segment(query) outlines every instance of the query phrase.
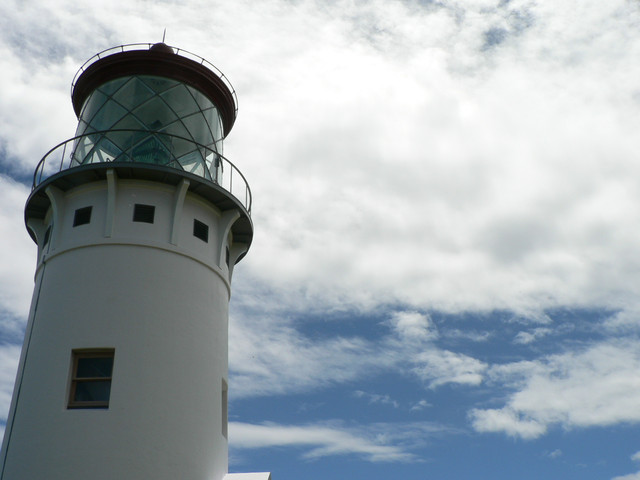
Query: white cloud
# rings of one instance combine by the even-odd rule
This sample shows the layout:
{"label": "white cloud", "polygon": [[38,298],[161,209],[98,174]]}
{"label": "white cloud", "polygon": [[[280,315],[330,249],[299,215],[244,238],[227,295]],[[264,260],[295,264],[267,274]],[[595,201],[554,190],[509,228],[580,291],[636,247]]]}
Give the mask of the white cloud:
{"label": "white cloud", "polygon": [[[543,310],[559,306],[611,308],[622,312],[607,324],[609,334],[637,330],[639,303],[637,235],[630,220],[640,217],[638,138],[640,123],[638,8],[636,2],[491,0],[437,2],[422,7],[419,2],[253,2],[196,1],[192,3],[100,1],[83,6],[70,0],[19,2],[0,2],[0,145],[7,153],[2,169],[13,176],[30,171],[48,148],[73,135],[75,123],[68,98],[69,81],[78,66],[94,52],[120,43],[160,40],[160,25],[168,27],[168,42],[208,57],[230,76],[240,95],[240,118],[225,147],[229,157],[246,174],[254,194],[255,244],[234,275],[234,299],[266,313],[253,322],[239,316],[231,321],[232,394],[243,396],[303,391],[387,371],[411,372],[432,388],[447,384],[479,385],[487,376],[515,391],[499,408],[473,410],[474,428],[533,439],[555,425],[567,428],[638,421],[638,359],[633,342],[607,342],[577,352],[495,367],[464,354],[437,347],[437,332],[424,312],[436,309],[452,312],[508,310],[544,323]],[[34,251],[20,219],[27,189],[2,176],[0,220],[4,257],[0,257],[0,306],[22,323],[32,286]],[[291,318],[304,311],[375,311],[385,305],[404,305],[389,321],[395,330],[375,340],[353,337],[312,338],[301,333]],[[537,329],[520,333],[515,342],[527,343],[547,332]]]}
{"label": "white cloud", "polygon": [[536,328],[530,331],[522,331],[518,333],[514,339],[514,343],[519,344],[529,344],[544,337],[549,334],[552,333],[552,329],[546,328]]}
{"label": "white cloud", "polygon": [[612,480],[640,480],[640,472],[636,472],[638,473],[634,473],[626,475],[613,477]]}
{"label": "white cloud", "polygon": [[392,399],[389,395],[385,394],[384,395],[378,394],[374,394],[366,392],[360,390],[354,392],[355,396],[359,398],[363,398],[367,399],[370,404],[379,404],[390,405],[395,408],[399,408],[399,403],[395,400]]}
{"label": "white cloud", "polygon": [[413,405],[410,410],[413,411],[420,411],[424,409],[432,406],[430,403],[423,399]]}
{"label": "white cloud", "polygon": [[449,330],[444,330],[442,333],[443,336],[447,338],[456,339],[469,340],[475,342],[484,342],[490,339],[492,335],[492,333],[488,331],[484,331],[480,332],[472,330],[451,329]]}
{"label": "white cloud", "polygon": [[393,312],[390,320],[393,327],[400,338],[404,341],[413,343],[426,341],[437,338],[438,334],[429,316],[417,312],[405,311]]}
{"label": "white cloud", "polygon": [[317,340],[303,336],[287,323],[268,318],[256,318],[252,320],[237,318],[230,321],[230,367],[232,374],[232,395],[239,397],[248,396],[275,395],[309,390],[332,384],[345,382],[380,371],[393,365],[394,359],[382,356],[375,345],[361,338],[345,338],[335,337]]}
{"label": "white cloud", "polygon": [[73,134],[74,121],[67,98],[69,81],[76,68],[91,54],[122,42],[160,39],[159,24],[168,27],[168,41],[208,57],[223,68],[239,90],[241,110],[236,128],[229,138],[226,151],[248,177],[255,196],[254,220],[258,234],[243,273],[250,281],[269,285],[275,294],[272,302],[298,307],[301,302],[374,308],[381,304],[407,303],[413,309],[435,308],[450,311],[509,309],[534,314],[542,309],[562,305],[625,307],[637,304],[635,238],[627,220],[640,214],[637,190],[631,181],[640,174],[636,160],[639,121],[637,85],[640,39],[634,34],[639,16],[635,3],[613,0],[608,2],[452,1],[426,5],[410,2],[288,2],[272,0],[255,5],[244,2],[192,2],[176,7],[174,2],[99,2],[100,7],[80,7],[67,0],[2,3],[0,10],[4,76],[0,88],[0,142],[23,169],[33,167],[44,151]]}
{"label": "white cloud", "polygon": [[498,432],[505,433],[510,436],[515,436],[527,439],[537,438],[546,432],[546,426],[535,420],[521,418],[516,411],[506,408],[501,409],[487,409],[485,410],[475,409],[470,412],[473,422],[473,426],[477,431],[484,432]]}
{"label": "white cloud", "polygon": [[614,333],[622,333],[640,330],[640,311],[634,308],[635,309],[626,309],[618,312],[607,319],[604,323],[603,327]]}
{"label": "white cloud", "polygon": [[414,371],[423,381],[428,382],[431,389],[449,383],[453,383],[471,385],[477,385],[481,383],[483,379],[483,375],[487,368],[485,363],[469,356],[459,353],[452,352],[447,350],[431,349],[417,355],[415,360],[416,366]]}
{"label": "white cloud", "polygon": [[[638,473],[634,473],[621,476],[617,476],[612,479],[613,480],[640,480],[640,472],[636,472]],[[631,456],[631,459],[635,461],[640,461],[640,452],[637,452]]]}
{"label": "white cloud", "polygon": [[13,326],[6,323],[3,318],[2,327],[14,330],[25,322],[33,289],[36,251],[35,245],[28,235],[24,224],[23,207],[30,190],[23,185],[14,181],[5,175],[0,174],[0,236],[2,243],[0,250],[0,313],[7,312]]}
{"label": "white cloud", "polygon": [[416,446],[424,442],[427,438],[451,431],[444,427],[428,423],[394,424],[372,424],[365,427],[347,427],[340,423],[326,423],[296,426],[267,423],[259,425],[235,422],[229,424],[230,448],[235,449],[265,448],[286,446],[291,447],[298,447],[304,451],[304,458],[316,458],[326,456],[356,454],[371,462],[396,462],[421,461],[409,451]]}
{"label": "white cloud", "polygon": [[20,353],[20,346],[16,345],[6,345],[0,345],[0,420],[4,423],[6,421],[11,400]]}
{"label": "white cloud", "polygon": [[489,373],[490,377],[517,390],[507,398],[505,406],[497,409],[476,409],[471,412],[472,424],[477,431],[490,432],[501,432],[524,438],[535,438],[545,433],[549,427],[556,425],[569,429],[581,427],[603,426],[640,422],[640,413],[637,407],[640,403],[640,351],[637,340],[609,340],[579,351],[553,355],[537,361],[495,367]]}
{"label": "white cloud", "polygon": [[370,340],[359,336],[346,337],[332,336],[317,338],[306,336],[296,330],[290,318],[270,317],[261,317],[257,314],[234,316],[230,322],[230,348],[231,394],[237,397],[275,395],[312,390],[330,385],[345,383],[390,371],[416,377],[430,388],[436,388],[446,384],[479,385],[487,368],[485,363],[464,354],[442,349],[432,342],[436,335],[428,317],[414,312],[392,312],[388,321],[383,323],[390,327],[390,332]]}
{"label": "white cloud", "polygon": [[556,449],[548,454],[549,457],[554,459],[559,457],[563,455],[563,454],[562,450],[558,449]]}

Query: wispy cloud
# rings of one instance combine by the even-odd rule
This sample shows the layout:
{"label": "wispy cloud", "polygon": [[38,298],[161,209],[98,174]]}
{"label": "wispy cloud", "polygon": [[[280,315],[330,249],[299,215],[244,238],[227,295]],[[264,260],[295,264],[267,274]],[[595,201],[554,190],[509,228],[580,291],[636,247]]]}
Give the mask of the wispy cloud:
{"label": "wispy cloud", "polygon": [[476,409],[471,412],[472,424],[477,431],[488,432],[503,432],[509,435],[525,438],[537,438],[546,432],[548,428],[558,425],[568,429],[584,427],[613,425],[628,422],[640,422],[640,413],[637,407],[640,403],[640,349],[637,340],[608,340],[584,349],[550,356],[536,361],[503,365],[492,368],[488,375],[498,382],[502,382],[516,390],[508,398],[504,406],[494,409]]}
{"label": "wispy cloud", "polygon": [[440,348],[434,341],[437,337],[437,333],[428,316],[415,312],[396,311],[389,314],[389,320],[383,323],[389,328],[386,334],[374,339],[367,339],[357,336],[348,337],[332,336],[317,339],[304,335],[294,328],[289,319],[270,317],[239,316],[230,321],[230,366],[234,396],[239,397],[274,395],[312,390],[326,386],[349,382],[390,371],[398,372],[418,379],[430,388],[436,388],[446,384],[479,385],[487,368],[485,363],[467,355]]}
{"label": "wispy cloud", "polygon": [[385,394],[375,394],[358,390],[354,392],[354,396],[366,399],[371,404],[379,404],[390,405],[395,408],[399,408],[399,403],[395,400],[392,399],[389,395]]}
{"label": "wispy cloud", "polygon": [[[615,477],[611,480],[640,480],[640,470],[639,472]],[[631,456],[631,459],[635,461],[640,461],[640,452],[637,452]]]}
{"label": "wispy cloud", "polygon": [[410,410],[413,411],[420,411],[424,409],[432,406],[430,403],[423,399],[413,405],[412,406]]}
{"label": "wispy cloud", "polygon": [[422,461],[410,451],[429,439],[445,433],[454,433],[451,429],[436,424],[428,423],[397,424],[393,423],[372,424],[364,427],[350,427],[340,423],[324,423],[296,426],[265,423],[259,425],[233,422],[229,424],[230,444],[233,449],[244,449],[282,447],[298,447],[303,451],[302,456],[309,459],[337,455],[357,455],[371,462],[410,462]]}
{"label": "wispy cloud", "polygon": [[541,338],[553,332],[553,330],[549,328],[536,328],[529,331],[522,331],[518,333],[514,339],[514,343],[519,344],[524,344],[524,345],[532,343]]}

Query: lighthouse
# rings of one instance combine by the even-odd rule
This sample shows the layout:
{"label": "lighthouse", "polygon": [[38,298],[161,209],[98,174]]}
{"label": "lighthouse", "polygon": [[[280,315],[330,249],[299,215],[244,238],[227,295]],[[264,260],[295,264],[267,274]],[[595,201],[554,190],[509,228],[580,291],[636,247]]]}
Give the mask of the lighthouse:
{"label": "lighthouse", "polygon": [[268,480],[269,473],[228,474],[228,310],[234,265],[244,257],[252,243],[251,190],[241,171],[223,156],[223,141],[233,127],[237,112],[237,94],[226,77],[213,65],[197,55],[162,43],[125,45],[99,53],[81,67],[72,84],[72,104],[79,121],[75,136],[51,149],[36,167],[32,190],[25,207],[25,225],[38,248],[34,291],[0,458],[0,480],[46,479],[51,480],[176,480]]}

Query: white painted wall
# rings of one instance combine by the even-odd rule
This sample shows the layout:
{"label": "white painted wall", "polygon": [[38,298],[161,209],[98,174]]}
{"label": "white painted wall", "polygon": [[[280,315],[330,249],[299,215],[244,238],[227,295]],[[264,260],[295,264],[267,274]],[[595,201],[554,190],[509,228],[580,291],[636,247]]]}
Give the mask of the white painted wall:
{"label": "white painted wall", "polygon": [[[188,193],[181,198],[180,187],[114,178],[109,189],[106,180],[88,184],[66,192],[50,189],[53,206],[46,219],[54,218],[53,235],[39,258],[34,299],[0,461],[5,460],[1,479],[98,480],[158,479],[222,480],[227,472],[227,441],[222,432],[222,383],[227,380],[229,272],[220,253],[230,225],[225,224],[226,216],[198,196]],[[72,349],[101,347],[115,348],[112,388],[109,409],[67,409]],[[134,203],[156,205],[155,224],[132,223]],[[72,228],[75,209],[93,205],[91,223]],[[193,236],[194,217],[210,226],[208,244]]]}

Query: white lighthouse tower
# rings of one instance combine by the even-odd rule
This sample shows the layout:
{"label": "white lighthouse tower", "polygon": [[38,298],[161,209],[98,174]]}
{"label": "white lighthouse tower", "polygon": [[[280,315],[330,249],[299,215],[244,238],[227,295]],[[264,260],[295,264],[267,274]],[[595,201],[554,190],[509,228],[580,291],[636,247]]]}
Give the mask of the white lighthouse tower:
{"label": "white lighthouse tower", "polygon": [[38,246],[34,292],[0,459],[0,480],[177,480],[269,479],[269,474],[227,474],[228,308],[233,267],[246,253],[252,241],[251,194],[243,174],[222,155],[222,142],[233,126],[237,111],[236,93],[224,75],[201,57],[163,44],[122,46],[98,54],[82,66],[72,85],[72,103],[79,120],[76,136],[52,149],[38,164],[24,214],[29,233]]}

